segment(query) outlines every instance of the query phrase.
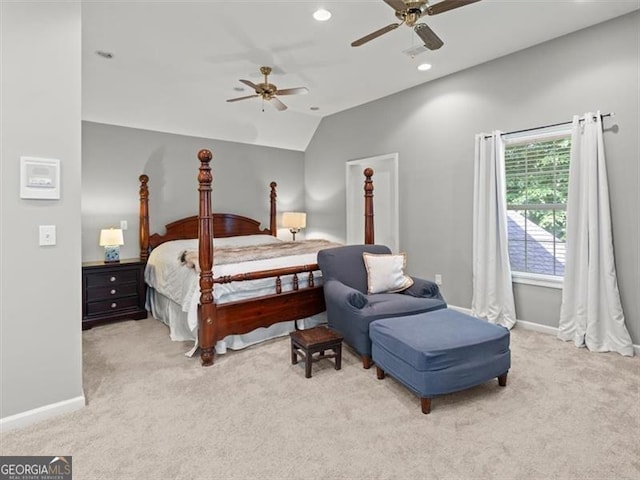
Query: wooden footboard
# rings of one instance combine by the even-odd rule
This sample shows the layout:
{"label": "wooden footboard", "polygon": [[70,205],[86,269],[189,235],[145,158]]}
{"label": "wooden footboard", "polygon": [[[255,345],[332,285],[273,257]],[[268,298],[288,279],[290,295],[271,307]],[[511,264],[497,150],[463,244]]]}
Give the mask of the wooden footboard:
{"label": "wooden footboard", "polygon": [[[198,177],[199,205],[198,216],[189,217],[167,225],[165,235],[149,234],[149,197],[148,184],[149,178],[145,175],[140,175],[140,258],[146,260],[151,249],[166,241],[184,238],[198,238],[198,243],[200,274],[199,279],[200,293],[198,334],[202,366],[208,366],[214,363],[216,342],[228,335],[247,333],[261,327],[268,327],[279,322],[302,319],[322,312],[326,309],[322,287],[315,284],[314,272],[320,270],[317,264],[280,268],[213,278],[214,252],[213,245],[214,231],[216,237],[258,234],[270,234],[277,237],[276,210],[276,182],[270,183],[270,229],[260,230],[258,221],[233,214],[212,214],[212,176],[210,164],[213,156],[209,150],[202,150],[197,154],[200,162]],[[274,278],[274,294],[253,299],[231,302],[218,305],[214,303],[213,290],[216,284]],[[365,243],[374,244],[373,207],[373,170],[367,167],[364,171],[365,229]],[[292,276],[292,288],[284,292],[281,279],[285,276]],[[300,287],[299,275],[305,275],[306,286]]]}
{"label": "wooden footboard", "polygon": [[[214,252],[212,247],[211,212],[211,188],[212,178],[209,164],[212,158],[211,151],[202,150],[197,154],[200,161],[199,186],[200,198],[199,229],[200,277],[201,293],[199,327],[202,366],[208,366],[213,364],[215,356],[215,342],[227,335],[245,333],[259,327],[267,327],[278,322],[301,319],[325,311],[324,295],[321,287],[314,286],[313,271],[318,269],[317,265],[294,267],[247,273],[213,279],[211,270]],[[217,306],[213,301],[213,284],[275,277],[275,294],[257,299],[229,303]],[[365,180],[365,243],[374,244],[373,205],[373,170],[369,168],[364,170]],[[282,292],[280,277],[293,274],[293,291]],[[297,274],[309,271],[308,287],[301,290],[298,286]]]}

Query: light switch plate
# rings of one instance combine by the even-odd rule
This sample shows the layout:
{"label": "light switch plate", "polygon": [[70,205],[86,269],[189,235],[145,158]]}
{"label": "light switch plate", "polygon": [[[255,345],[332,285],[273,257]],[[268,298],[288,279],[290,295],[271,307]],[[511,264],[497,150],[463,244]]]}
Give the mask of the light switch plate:
{"label": "light switch plate", "polygon": [[47,246],[56,245],[56,225],[39,225],[39,246]]}

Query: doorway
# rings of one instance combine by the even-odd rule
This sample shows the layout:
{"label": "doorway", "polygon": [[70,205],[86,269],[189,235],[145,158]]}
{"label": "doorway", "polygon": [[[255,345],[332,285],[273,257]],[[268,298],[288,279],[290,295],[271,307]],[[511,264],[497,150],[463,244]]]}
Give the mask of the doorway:
{"label": "doorway", "polygon": [[346,162],[346,198],[347,244],[362,244],[364,236],[364,229],[363,172],[368,166],[374,170],[373,180],[374,227],[375,243],[386,245],[396,254],[399,250],[398,160],[398,152],[382,155],[353,160]]}

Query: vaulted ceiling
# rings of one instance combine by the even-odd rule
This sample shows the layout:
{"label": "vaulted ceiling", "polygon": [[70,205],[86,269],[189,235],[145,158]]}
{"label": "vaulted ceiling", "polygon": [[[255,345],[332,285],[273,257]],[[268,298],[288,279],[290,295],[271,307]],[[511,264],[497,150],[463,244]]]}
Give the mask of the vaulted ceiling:
{"label": "vaulted ceiling", "polygon": [[[356,49],[349,43],[396,20],[393,11],[383,0],[353,1],[306,0],[290,1],[100,1],[84,0],[82,9],[83,65],[83,120],[304,151],[323,117],[339,112],[639,9],[639,0],[613,1],[564,0],[558,1],[485,0],[423,19],[445,43],[435,51],[424,49],[414,57],[402,52],[422,45],[415,33],[404,25]],[[225,100],[255,93],[238,79],[261,83],[260,66],[274,67],[269,81],[281,89],[304,86],[310,90],[306,95],[280,97],[289,108],[281,112],[257,98],[230,103]],[[315,21],[311,14],[321,6],[333,14],[327,22]],[[416,67],[423,62],[433,65],[429,71],[418,71]],[[97,51],[112,53],[110,60],[98,55]]]}

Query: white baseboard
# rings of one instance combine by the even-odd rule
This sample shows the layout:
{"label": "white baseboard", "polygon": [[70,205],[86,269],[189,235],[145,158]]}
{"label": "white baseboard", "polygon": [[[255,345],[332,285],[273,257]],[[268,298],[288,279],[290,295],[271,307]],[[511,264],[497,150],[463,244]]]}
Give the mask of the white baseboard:
{"label": "white baseboard", "polygon": [[[557,336],[559,329],[555,327],[544,325],[522,320],[516,320],[516,327],[539,332],[552,335]],[[471,315],[471,310],[467,308],[450,305],[449,304],[449,308]],[[640,356],[640,345],[635,345],[634,343],[633,348],[635,356]]]}
{"label": "white baseboard", "polygon": [[555,327],[544,325],[522,320],[516,320],[516,326],[525,329],[539,332],[553,335],[557,336],[559,329]]}
{"label": "white baseboard", "polygon": [[8,431],[25,427],[29,425],[55,417],[59,415],[72,412],[80,409],[85,406],[85,397],[83,395],[67,400],[48,405],[10,416],[6,417],[0,419],[0,432],[4,433]]}

